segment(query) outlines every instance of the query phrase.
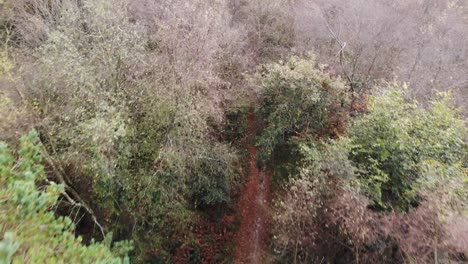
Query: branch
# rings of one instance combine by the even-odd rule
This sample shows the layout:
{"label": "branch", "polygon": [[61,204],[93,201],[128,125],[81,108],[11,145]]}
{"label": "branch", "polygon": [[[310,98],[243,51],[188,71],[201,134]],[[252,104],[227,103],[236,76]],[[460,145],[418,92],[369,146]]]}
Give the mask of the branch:
{"label": "branch", "polygon": [[[56,164],[51,156],[50,156],[41,140],[39,142],[41,148],[40,152],[46,162],[50,165],[56,176],[58,178],[59,184],[63,184],[66,190],[62,194],[65,198],[69,202],[74,206],[77,206],[85,209],[85,210],[91,217],[96,226],[98,227],[101,233],[103,238],[105,238],[105,234],[103,226],[99,223],[96,216],[94,212],[88,204],[80,197],[79,193],[70,186],[67,182],[63,168],[58,164]],[[67,193],[67,191],[72,194],[73,198]]]}
{"label": "branch", "polygon": [[[350,84],[351,92],[354,92],[354,83],[353,79],[349,74],[346,69],[344,61],[344,49],[346,48],[347,44],[346,42],[341,41],[340,36],[335,33],[332,29],[326,18],[324,17],[322,12],[322,17],[328,30],[333,38],[338,44],[340,46],[340,50],[338,52],[335,56],[339,56],[340,57],[339,61],[345,75]],[[341,35],[341,28],[339,34]]]}

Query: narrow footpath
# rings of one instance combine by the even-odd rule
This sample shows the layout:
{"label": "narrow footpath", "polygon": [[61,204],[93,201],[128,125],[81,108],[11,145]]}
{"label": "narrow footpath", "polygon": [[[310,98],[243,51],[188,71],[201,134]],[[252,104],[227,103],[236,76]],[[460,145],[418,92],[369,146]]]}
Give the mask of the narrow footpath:
{"label": "narrow footpath", "polygon": [[248,132],[249,168],[249,173],[247,182],[245,186],[238,204],[242,221],[238,232],[236,236],[236,247],[234,259],[234,264],[248,264],[265,263],[264,259],[268,240],[268,206],[270,199],[270,177],[262,171],[258,169],[256,160],[257,158],[257,150],[253,144],[253,140],[255,136],[256,128],[256,118],[253,110],[249,115],[248,120]]}

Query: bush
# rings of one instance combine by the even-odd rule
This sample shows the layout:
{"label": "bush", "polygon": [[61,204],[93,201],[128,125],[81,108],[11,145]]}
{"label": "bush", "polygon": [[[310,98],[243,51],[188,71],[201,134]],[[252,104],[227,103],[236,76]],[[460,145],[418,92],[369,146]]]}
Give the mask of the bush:
{"label": "bush", "polygon": [[[433,88],[461,89],[465,86],[464,57],[465,8],[461,1],[369,1],[363,6],[362,1],[216,0],[0,0],[0,138],[15,146],[17,137],[35,127],[45,167],[41,177],[31,181],[0,179],[8,196],[0,195],[0,203],[13,213],[0,217],[13,226],[27,204],[41,216],[14,228],[31,230],[33,241],[45,241],[46,250],[29,250],[27,237],[0,225],[0,258],[16,262],[21,253],[48,254],[55,249],[64,251],[56,240],[69,231],[77,232],[89,246],[83,246],[72,236],[64,245],[80,245],[79,253],[70,252],[70,257],[81,262],[89,249],[94,256],[121,257],[128,245],[109,247],[113,237],[104,233],[114,232],[116,240],[131,239],[137,245],[131,259],[138,263],[194,262],[226,259],[217,255],[228,242],[232,230],[226,227],[235,217],[222,215],[233,209],[231,197],[236,197],[239,172],[251,165],[247,160],[250,146],[256,141],[259,148],[259,166],[269,162],[275,180],[287,181],[287,193],[280,192],[275,214],[275,245],[281,262],[401,262],[416,259],[448,259],[465,250],[461,233],[466,205],[466,126],[444,97],[426,108],[405,99],[408,94],[397,89],[371,98],[368,113],[360,115],[359,111],[366,111],[366,97],[358,98],[381,78],[389,80],[397,73],[415,87],[409,94],[425,99]],[[76,229],[66,218],[48,217],[59,229],[57,236],[46,237],[40,222],[51,206],[61,216],[76,214]],[[21,193],[17,186],[35,201],[21,206],[8,192]],[[303,54],[313,46],[318,57],[336,65],[317,65],[314,55],[288,57],[294,54]],[[20,159],[5,174],[22,174],[23,155]],[[252,121],[256,122],[257,138],[252,137]],[[345,127],[350,117],[357,117],[349,129]],[[252,84],[248,77],[253,71],[257,73]],[[63,187],[48,187],[54,180]],[[239,153],[243,154],[246,162],[239,162]],[[433,50],[443,50],[432,57]],[[258,107],[250,113],[252,103]]]}
{"label": "bush", "polygon": [[[9,17],[15,39],[13,54],[19,67],[4,66],[18,77],[18,82],[8,88],[12,91],[20,90],[22,98],[7,100],[1,94],[0,109],[15,109],[5,126],[20,118],[15,113],[23,110],[36,118],[33,124],[37,129],[48,156],[48,179],[55,179],[61,174],[69,187],[65,191],[72,192],[89,205],[104,230],[111,230],[120,238],[133,239],[137,248],[134,258],[137,262],[167,261],[173,249],[189,240],[194,217],[203,208],[227,203],[237,174],[234,168],[235,150],[212,135],[211,122],[218,126],[224,119],[221,104],[229,90],[229,84],[221,78],[219,58],[225,58],[230,38],[237,33],[229,28],[224,16],[227,12],[225,4],[210,6],[210,16],[205,15],[206,2],[187,4],[183,1],[167,3],[161,14],[151,8],[137,10],[145,1],[48,1],[8,1]],[[76,228],[88,240],[93,237],[94,224],[88,214]],[[66,214],[76,209],[72,206],[60,203],[59,212]],[[0,129],[10,138],[15,137],[1,124]],[[205,49],[203,54],[193,52],[195,47]],[[167,16],[167,10],[175,11],[176,16]],[[138,16],[144,11],[151,11],[143,17]],[[190,29],[193,34],[185,34]]]}
{"label": "bush", "polygon": [[[466,198],[466,145],[463,140],[466,135],[466,127],[451,106],[447,96],[443,96],[428,109],[404,100],[402,89],[394,89],[382,95],[370,97],[369,112],[356,118],[349,130],[348,136],[333,140],[318,140],[312,137],[299,143],[298,173],[293,174],[286,188],[287,192],[275,203],[274,228],[274,247],[279,262],[294,262],[307,263],[324,260],[333,263],[348,263],[353,261],[363,263],[397,263],[417,261],[429,262],[457,260],[467,249],[466,238],[457,233],[466,230],[466,209],[468,205]],[[371,210],[376,207],[387,211]]]}
{"label": "bush", "polygon": [[0,92],[0,112],[4,113],[0,117],[0,140],[15,142],[18,137],[25,133],[31,128],[31,124],[33,119],[27,108],[23,105],[14,100],[15,96],[17,97],[18,89],[7,89],[11,87],[15,87],[16,83],[16,76],[14,76],[14,71],[15,65],[12,60],[8,47],[8,42],[2,51],[0,51],[0,84],[3,88]]}
{"label": "bush", "polygon": [[242,0],[240,1],[232,1],[231,6],[231,11],[233,14],[233,21],[237,24],[239,24],[246,34],[246,48],[249,53],[253,55],[254,62],[266,63],[287,57],[295,45],[295,37],[294,18],[290,12],[290,2],[282,0],[270,0],[248,1]]}
{"label": "bush", "polygon": [[463,120],[457,117],[456,111],[450,106],[448,97],[443,97],[433,102],[432,107],[425,109],[419,106],[414,102],[405,101],[403,89],[394,88],[385,95],[374,97],[369,103],[369,113],[357,119],[349,130],[349,135],[353,140],[354,146],[350,153],[350,158],[358,169],[358,175],[366,187],[366,191],[379,209],[390,208],[406,211],[412,205],[416,205],[418,200],[415,182],[423,176],[421,170],[421,162],[428,160],[434,160],[449,165],[463,162],[466,157],[466,147],[464,140],[466,133],[466,128]]}
{"label": "bush", "polygon": [[[350,141],[344,139],[340,141],[331,141],[327,143],[322,143],[311,140],[300,143],[301,163],[298,174],[293,176],[286,186],[285,195],[277,200],[274,206],[273,224],[273,241],[274,251],[277,255],[279,263],[295,261],[301,263],[320,262],[329,254],[326,260],[331,261],[333,254],[340,255],[340,248],[332,238],[336,235],[331,228],[332,222],[327,218],[330,208],[329,201],[340,195],[339,190],[347,183],[355,179],[355,169],[348,159],[347,154],[351,147]],[[342,255],[340,261],[346,262],[346,257]],[[357,191],[358,188],[351,188]]]}
{"label": "bush", "polygon": [[[465,44],[466,38],[459,36],[467,36],[466,17],[467,6],[464,1],[451,2],[436,0],[427,2],[409,1],[400,1],[384,2],[377,0],[366,1],[364,6],[362,1],[338,0],[317,0],[313,1],[293,1],[292,6],[296,39],[296,50],[314,50],[320,60],[332,65],[334,70],[340,74],[346,75],[356,88],[361,87],[369,90],[382,79],[392,81],[397,75],[399,80],[412,84],[407,93],[422,103],[427,103],[436,95],[437,91],[453,91],[455,104],[463,108],[465,117],[467,112],[467,92],[466,71],[468,50]],[[440,52],[434,53],[434,49]]]}
{"label": "bush", "polygon": [[289,262],[306,263],[321,261],[327,261],[333,263],[348,263],[353,261],[363,263],[403,263],[415,261],[432,262],[435,258],[440,262],[458,260],[459,256],[468,250],[467,241],[463,234],[467,228],[465,212],[468,204],[466,198],[466,170],[458,165],[446,165],[431,160],[423,164],[421,177],[416,183],[421,202],[417,208],[411,208],[407,213],[391,213],[369,210],[370,201],[359,193],[362,186],[357,177],[359,171],[347,157],[353,147],[351,139],[344,138],[339,141],[333,141],[323,144],[311,142],[304,144],[301,148],[303,162],[299,175],[295,175],[286,188],[287,192],[275,203],[273,238],[274,251],[279,263]]}
{"label": "bush", "polygon": [[336,136],[344,132],[344,124],[348,115],[347,111],[349,102],[348,87],[339,77],[334,77],[322,69],[316,67],[314,56],[310,55],[304,58],[293,57],[287,62],[282,62],[263,66],[258,70],[257,77],[261,86],[261,104],[257,112],[258,118],[264,122],[264,128],[258,139],[258,145],[262,150],[264,158],[269,157],[277,150],[292,143],[291,139],[313,137],[319,138]]}
{"label": "bush", "polygon": [[[56,206],[60,195],[64,193],[64,186],[46,180],[46,176],[42,165],[37,133],[33,131],[28,135],[21,138],[21,149],[17,152],[18,158],[14,160],[14,155],[5,143],[0,143],[0,205],[2,213],[0,217],[0,242],[0,263],[43,263],[47,262],[82,263],[86,262],[101,263],[128,263],[128,257],[122,258],[112,253],[111,249],[100,243],[92,243],[87,246],[83,245],[80,237],[75,237],[73,221],[67,217],[56,217],[52,209]],[[36,187],[36,182],[47,183],[39,188]]]}

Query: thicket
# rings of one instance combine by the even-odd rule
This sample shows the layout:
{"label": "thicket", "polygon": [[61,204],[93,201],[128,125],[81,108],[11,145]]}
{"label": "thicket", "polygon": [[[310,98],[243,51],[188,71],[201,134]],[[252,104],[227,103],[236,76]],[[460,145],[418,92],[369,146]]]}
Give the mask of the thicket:
{"label": "thicket", "polygon": [[[2,189],[1,202],[12,214],[0,214],[0,255],[21,262],[23,256],[47,254],[61,241],[79,248],[75,253],[63,248],[67,262],[108,259],[118,262],[125,255],[113,241],[132,240],[135,248],[128,255],[135,263],[200,262],[229,261],[232,237],[218,239],[233,228],[219,219],[232,211],[233,199],[243,181],[242,157],[245,153],[247,115],[253,104],[260,127],[255,143],[259,149],[259,167],[271,168],[279,195],[274,208],[273,248],[278,262],[353,262],[384,263],[445,261],[466,258],[466,168],[467,164],[466,125],[451,102],[466,108],[467,6],[462,0],[380,1],[193,0],[0,0],[0,139],[10,143],[12,156],[2,144]],[[29,196],[48,200],[29,220],[30,225],[16,225],[21,216],[10,198],[16,187],[26,190]],[[36,178],[24,178],[28,171],[17,167],[24,162],[17,139],[33,129],[38,133],[28,158],[35,161]],[[58,226],[56,237],[46,237],[44,226],[33,224],[47,219],[46,226]],[[440,90],[453,92],[453,96],[434,97]],[[393,79],[409,82],[409,89],[393,83]],[[25,241],[31,234],[35,234],[31,243]],[[54,181],[58,186],[43,189]]]}
{"label": "thicket", "polygon": [[[324,136],[337,136],[343,133],[346,120],[349,115],[351,94],[347,85],[340,77],[332,76],[323,66],[317,67],[314,54],[310,54],[306,57],[293,57],[284,62],[269,64],[260,67],[257,73],[257,81],[261,93],[257,116],[263,127],[261,133],[257,139],[256,145],[261,149],[260,161],[270,165],[282,160],[293,162],[292,169],[296,168],[294,161],[300,154],[297,150],[300,139],[311,137],[319,139]],[[277,180],[281,181],[282,168],[278,167]]]}
{"label": "thicket", "polygon": [[415,183],[423,177],[423,164],[428,161],[443,165],[466,166],[466,155],[467,147],[464,141],[466,134],[466,127],[464,122],[450,104],[450,95],[442,95],[433,101],[428,109],[423,109],[417,102],[405,101],[403,94],[408,89],[402,90],[397,87],[391,87],[387,94],[370,99],[368,106],[369,113],[357,119],[350,128],[348,135],[353,140],[353,146],[350,152],[350,159],[356,165],[358,177],[362,179],[366,189],[377,207],[383,208],[392,208],[396,210],[405,211],[410,207],[418,204],[418,191]]}
{"label": "thicket", "polygon": [[[313,60],[301,60],[301,67],[293,63],[299,60],[294,57],[290,62],[268,65],[268,69],[278,69],[266,74],[260,69],[262,103],[258,111],[265,120],[264,128],[259,135],[259,145],[267,158],[274,159],[281,169],[282,183],[286,182],[285,192],[276,200],[274,219],[274,249],[279,262],[296,262],[305,263],[325,261],[335,263],[394,263],[418,261],[447,261],[459,258],[466,250],[464,236],[457,235],[455,230],[465,230],[466,190],[466,125],[450,102],[449,95],[442,95],[427,108],[405,98],[406,89],[393,84],[386,87],[377,95],[370,96],[364,111],[354,112],[355,119],[348,119],[352,112],[345,100],[351,96],[350,87],[340,79],[320,70]],[[348,123],[348,128],[337,133],[335,124],[329,116],[339,114],[341,122]],[[287,144],[288,151],[281,147]],[[304,68],[309,70],[304,75]]]}
{"label": "thicket", "polygon": [[410,84],[408,95],[422,103],[429,103],[438,92],[452,91],[456,96],[453,100],[466,113],[467,71],[466,58],[468,50],[465,44],[467,33],[466,1],[460,0],[451,1],[441,0],[413,1],[400,0],[388,2],[382,1],[350,0],[304,0],[293,2],[291,9],[296,37],[295,48],[299,51],[308,51],[312,48],[316,53],[319,61],[328,63],[338,73],[348,80],[356,90],[372,88],[381,78],[391,82],[395,79]]}
{"label": "thicket", "polygon": [[[77,214],[77,229],[88,241],[92,238],[103,239],[106,233],[113,232],[118,239],[132,239],[136,245],[131,257],[137,262],[158,261],[169,261],[177,248],[191,248],[199,246],[193,243],[193,230],[200,214],[231,202],[231,189],[237,182],[236,152],[229,144],[220,140],[217,134],[224,121],[223,105],[231,93],[230,85],[242,77],[229,69],[238,65],[234,53],[236,30],[225,30],[229,14],[224,2],[214,5],[200,1],[187,4],[182,1],[167,2],[141,9],[148,3],[119,1],[6,1],[2,6],[5,46],[2,55],[2,95],[1,108],[10,114],[2,117],[2,138],[9,140],[33,128],[37,129],[44,152],[48,179],[57,181],[65,185],[65,191],[76,203],[60,202],[59,214]],[[203,15],[202,10],[210,9],[210,16]]]}
{"label": "thicket", "polygon": [[65,193],[64,185],[47,180],[40,153],[41,149],[37,133],[33,131],[21,138],[19,151],[15,154],[4,142],[0,143],[0,212],[0,238],[0,263],[43,263],[47,262],[66,263],[82,263],[86,262],[101,263],[129,263],[129,259],[125,256],[132,247],[129,242],[117,242],[111,249],[112,233],[101,243],[91,242],[88,246],[82,245],[82,237],[74,237],[75,224],[70,217],[57,217],[54,212],[60,196]]}

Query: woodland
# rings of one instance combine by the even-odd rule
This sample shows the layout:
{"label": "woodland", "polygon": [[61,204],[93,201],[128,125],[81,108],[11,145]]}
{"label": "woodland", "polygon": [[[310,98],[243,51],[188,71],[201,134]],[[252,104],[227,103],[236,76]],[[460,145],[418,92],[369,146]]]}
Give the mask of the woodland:
{"label": "woodland", "polygon": [[468,0],[43,0],[0,0],[0,264],[21,263],[221,263],[248,264],[264,263],[371,264],[468,263]]}

